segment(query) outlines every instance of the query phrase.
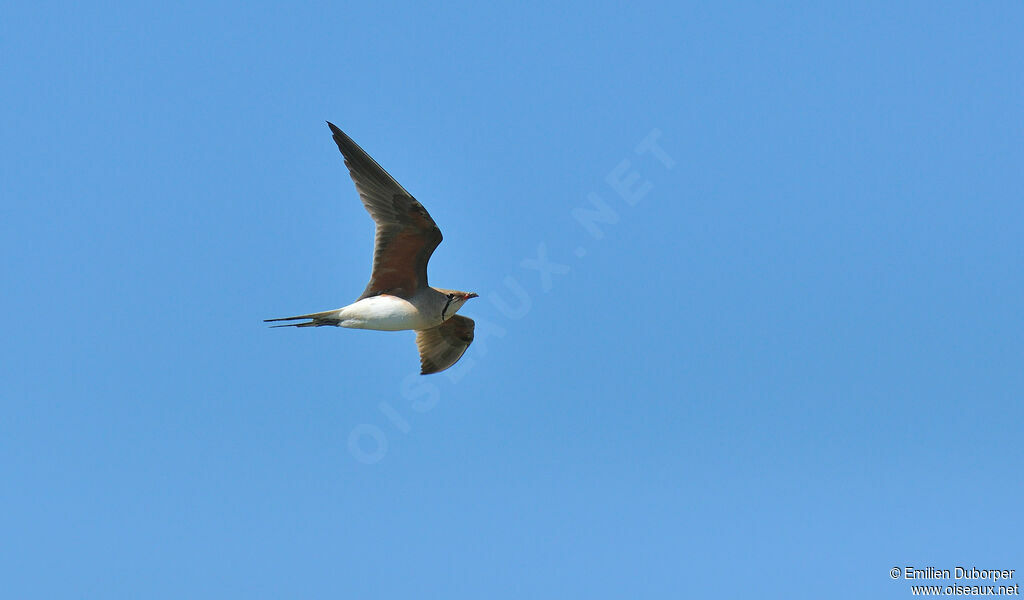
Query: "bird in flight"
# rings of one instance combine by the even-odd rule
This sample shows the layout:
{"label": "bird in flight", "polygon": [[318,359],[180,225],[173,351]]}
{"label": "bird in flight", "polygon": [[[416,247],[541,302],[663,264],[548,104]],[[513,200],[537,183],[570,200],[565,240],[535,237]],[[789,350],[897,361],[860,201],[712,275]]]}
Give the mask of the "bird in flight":
{"label": "bird in flight", "polygon": [[304,320],[272,327],[308,327],[331,326],[388,331],[414,330],[421,361],[421,374],[437,373],[450,367],[459,360],[474,339],[474,320],[456,314],[468,299],[478,297],[476,293],[436,288],[427,285],[427,264],[432,253],[442,240],[441,232],[424,207],[347,135],[332,123],[328,124],[364,206],[376,224],[375,245],[370,281],[360,297],[353,303],[339,309],[284,318],[269,319],[265,322]]}

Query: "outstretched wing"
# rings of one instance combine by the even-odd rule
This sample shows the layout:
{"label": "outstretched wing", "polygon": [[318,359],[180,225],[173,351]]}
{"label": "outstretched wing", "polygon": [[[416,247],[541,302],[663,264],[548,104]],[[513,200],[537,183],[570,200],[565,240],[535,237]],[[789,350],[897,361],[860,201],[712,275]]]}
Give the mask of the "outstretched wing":
{"label": "outstretched wing", "polygon": [[437,327],[425,330],[418,330],[416,340],[421,360],[421,374],[428,374],[440,372],[455,364],[462,356],[474,339],[474,330],[475,324],[473,320],[459,315],[455,315]]}
{"label": "outstretched wing", "polygon": [[419,289],[427,286],[427,264],[432,253],[442,240],[441,232],[424,207],[350,138],[332,123],[328,123],[364,206],[376,223],[375,246],[371,278],[360,299],[383,293],[409,298]]}

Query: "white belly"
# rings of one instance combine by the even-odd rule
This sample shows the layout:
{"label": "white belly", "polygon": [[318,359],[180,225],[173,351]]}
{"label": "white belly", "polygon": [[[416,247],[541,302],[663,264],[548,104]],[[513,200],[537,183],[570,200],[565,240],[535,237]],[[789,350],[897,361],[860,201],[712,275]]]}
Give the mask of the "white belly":
{"label": "white belly", "polygon": [[438,325],[429,319],[425,319],[412,303],[407,300],[394,296],[382,295],[363,299],[342,309],[339,314],[341,327],[391,331],[421,329],[429,328]]}

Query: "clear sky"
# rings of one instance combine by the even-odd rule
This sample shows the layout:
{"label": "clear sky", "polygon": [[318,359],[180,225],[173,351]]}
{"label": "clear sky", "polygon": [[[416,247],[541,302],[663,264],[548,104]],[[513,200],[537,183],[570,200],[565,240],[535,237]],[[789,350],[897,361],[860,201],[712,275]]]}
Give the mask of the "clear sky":
{"label": "clear sky", "polygon": [[[1014,568],[1024,580],[1024,408],[1024,252],[1024,10],[1019,3],[644,3],[622,8],[593,2],[483,3],[58,3],[9,1],[0,11],[0,161],[3,339],[0,349],[0,580],[9,598],[907,598],[911,582],[889,578],[892,566]],[[430,263],[431,284],[480,293],[461,312],[478,321],[477,340],[455,369],[421,378],[413,334],[332,329],[266,329],[261,319],[340,307],[356,298],[368,280],[373,232],[324,120],[337,123],[424,203],[446,236]]]}

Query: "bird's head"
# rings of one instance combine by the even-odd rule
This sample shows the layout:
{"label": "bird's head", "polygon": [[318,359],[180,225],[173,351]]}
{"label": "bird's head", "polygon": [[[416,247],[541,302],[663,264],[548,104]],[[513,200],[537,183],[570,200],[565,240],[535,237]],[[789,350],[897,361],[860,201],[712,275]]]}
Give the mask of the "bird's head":
{"label": "bird's head", "polygon": [[470,292],[466,292],[450,290],[446,291],[449,301],[448,307],[445,313],[448,316],[454,315],[469,299],[478,297],[478,294]]}

